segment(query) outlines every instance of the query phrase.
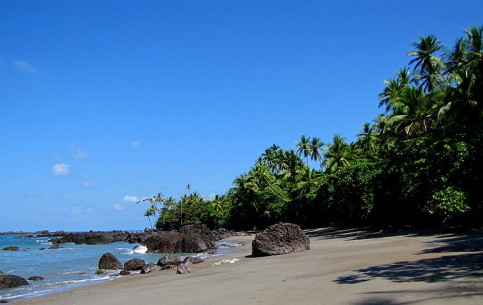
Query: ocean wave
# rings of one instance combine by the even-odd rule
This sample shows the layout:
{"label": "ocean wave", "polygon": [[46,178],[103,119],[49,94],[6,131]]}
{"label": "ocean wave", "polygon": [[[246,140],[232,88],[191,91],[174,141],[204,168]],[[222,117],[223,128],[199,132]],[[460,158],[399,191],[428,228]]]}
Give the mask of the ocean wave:
{"label": "ocean wave", "polygon": [[13,296],[12,294],[9,294],[3,295],[3,299],[1,295],[0,298],[0,299],[9,301],[21,299],[37,297],[41,296],[46,295],[53,291],[53,289],[48,289],[46,290],[41,290],[25,293]]}
{"label": "ocean wave", "polygon": [[137,244],[137,245],[132,248],[133,249],[127,248],[117,248],[117,250],[123,251],[125,251],[120,254],[125,254],[129,255],[136,254],[144,254],[146,253],[148,249],[147,247],[143,245]]}
{"label": "ocean wave", "polygon": [[61,274],[66,275],[71,275],[75,274],[80,275],[86,274],[86,272],[84,271],[68,271],[64,272],[61,272]]}
{"label": "ocean wave", "polygon": [[92,278],[77,280],[70,280],[55,282],[42,284],[40,287],[53,287],[68,286],[85,283],[90,282],[101,281],[105,281],[110,279],[110,277],[108,276],[104,276],[102,277]]}

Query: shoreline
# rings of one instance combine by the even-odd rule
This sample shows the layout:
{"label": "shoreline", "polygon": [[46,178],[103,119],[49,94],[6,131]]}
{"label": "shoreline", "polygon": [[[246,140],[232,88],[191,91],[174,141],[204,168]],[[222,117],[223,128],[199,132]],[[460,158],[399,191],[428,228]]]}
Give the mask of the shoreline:
{"label": "shoreline", "polygon": [[[24,300],[28,300],[63,293],[88,286],[101,284],[107,282],[119,280],[124,277],[136,276],[138,275],[145,276],[148,274],[140,274],[140,271],[131,271],[131,275],[120,275],[118,270],[113,270],[109,272],[100,274],[96,273],[92,273],[92,277],[88,277],[81,279],[75,278],[45,283],[43,280],[39,287],[33,286],[19,286],[25,292],[19,293],[9,293],[7,288],[0,296],[0,303],[12,303]],[[235,236],[232,238],[228,238],[224,241],[227,245],[219,245],[215,253],[175,253],[171,254],[161,253],[145,253],[141,252],[137,253],[131,249],[130,253],[122,252],[127,249],[128,251],[134,244],[130,244],[129,249],[124,247],[119,248],[118,242],[113,242],[105,245],[114,247],[121,252],[114,255],[123,262],[135,258],[139,258],[146,261],[146,263],[152,263],[156,264],[160,255],[174,255],[183,258],[189,256],[201,257],[204,261],[209,262],[218,258],[222,258],[241,246],[231,242]],[[89,271],[73,271],[64,273],[81,274],[89,274]],[[74,243],[65,243],[63,246],[70,250],[69,245],[76,246]],[[32,251],[39,250],[27,247],[22,251]],[[78,246],[97,247],[90,245],[76,245]],[[96,266],[101,254],[100,253],[94,266]],[[58,254],[60,250],[51,250]],[[107,248],[107,252],[116,253],[111,251]],[[162,270],[156,270],[152,272],[159,272]],[[42,250],[41,254],[47,253]],[[106,249],[101,252],[105,253]],[[127,255],[131,257],[124,257]]]}
{"label": "shoreline", "polygon": [[[480,304],[483,300],[483,231],[466,234],[443,233],[435,234],[412,232],[381,233],[352,229],[333,230],[329,228],[306,230],[311,240],[311,250],[297,253],[278,256],[251,258],[251,245],[254,235],[233,237],[225,240],[244,243],[244,245],[227,254],[193,266],[192,274],[178,275],[171,271],[158,271],[143,275],[133,275],[105,282],[82,287],[56,294],[11,302],[17,305],[53,305],[70,304],[117,305],[143,303],[154,304],[163,299],[163,304],[208,304],[212,303],[236,305],[260,303],[265,304],[413,304]],[[218,259],[239,259],[237,263],[212,266]]]}

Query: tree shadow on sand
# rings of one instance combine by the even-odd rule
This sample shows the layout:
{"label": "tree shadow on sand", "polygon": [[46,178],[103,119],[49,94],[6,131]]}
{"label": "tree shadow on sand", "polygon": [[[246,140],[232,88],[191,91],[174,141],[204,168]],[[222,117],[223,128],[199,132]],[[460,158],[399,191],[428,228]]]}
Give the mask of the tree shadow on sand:
{"label": "tree shadow on sand", "polygon": [[[448,234],[439,237],[428,243],[428,249],[422,251],[419,255],[431,253],[440,253],[444,255],[439,257],[422,259],[414,261],[404,261],[358,269],[347,275],[341,276],[333,281],[339,284],[351,285],[375,279],[385,279],[395,283],[414,282],[420,282],[429,283],[458,281],[459,285],[455,286],[450,285],[443,291],[433,291],[429,290],[417,291],[399,291],[393,292],[423,296],[429,292],[433,301],[436,293],[447,300],[452,298],[457,302],[453,304],[458,304],[458,298],[465,297],[474,297],[478,298],[483,295],[481,290],[483,275],[483,232],[478,232],[464,235]],[[416,301],[395,302],[389,291],[383,292],[367,292],[371,297],[356,303],[360,305],[367,304],[402,304],[410,304],[423,302],[427,299],[416,298]]]}
{"label": "tree shadow on sand", "polygon": [[450,234],[438,237],[436,240],[432,241],[429,245],[430,247],[421,253],[438,253],[461,252],[483,252],[483,232],[474,233],[464,235]]}
{"label": "tree shadow on sand", "polygon": [[367,227],[353,228],[355,227],[323,227],[325,228],[309,229],[304,230],[305,234],[310,238],[327,239],[363,240],[368,239],[391,237],[400,236],[428,236],[440,233],[439,230],[431,229],[422,229],[418,230],[405,228],[380,229]]}
{"label": "tree shadow on sand", "polygon": [[360,269],[351,274],[339,277],[335,282],[341,284],[355,284],[377,278],[381,278],[400,283],[405,282],[422,282],[431,283],[452,280],[460,278],[473,277],[479,277],[483,276],[482,268],[483,264],[483,254],[466,254],[452,255],[436,258],[419,260],[410,262],[406,261]]}
{"label": "tree shadow on sand", "polygon": [[[356,270],[351,274],[339,277],[336,282],[342,284],[355,284],[377,278],[381,278],[396,282],[425,282],[430,283],[451,280],[466,277],[483,277],[483,232],[463,235],[444,235],[427,244],[429,248],[419,253],[421,255],[431,253],[448,253],[447,255],[435,258],[430,258],[413,261],[405,261],[382,265],[374,266]],[[457,251],[458,254],[449,254]]]}

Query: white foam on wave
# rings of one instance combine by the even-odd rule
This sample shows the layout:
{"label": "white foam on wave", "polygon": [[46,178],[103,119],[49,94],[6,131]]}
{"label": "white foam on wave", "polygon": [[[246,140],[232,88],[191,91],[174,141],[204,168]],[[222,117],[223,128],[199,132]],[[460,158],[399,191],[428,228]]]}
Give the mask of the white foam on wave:
{"label": "white foam on wave", "polygon": [[147,252],[148,250],[148,248],[146,246],[142,245],[137,245],[133,248],[133,252],[135,253],[139,253],[143,254]]}
{"label": "white foam on wave", "polygon": [[101,281],[105,281],[110,279],[110,277],[108,276],[102,276],[104,277],[91,278],[87,279],[75,280],[69,280],[57,282],[47,283],[46,283],[40,286],[42,287],[55,287],[80,284],[90,282]]}
{"label": "white foam on wave", "polygon": [[37,297],[41,296],[46,295],[53,291],[53,289],[46,289],[48,290],[36,291],[13,296],[11,294],[7,294],[2,297],[1,295],[0,298],[1,299],[9,301],[28,298]]}
{"label": "white foam on wave", "polygon": [[70,275],[75,274],[82,275],[86,273],[83,271],[68,271],[66,272],[61,272],[61,274],[66,275]]}
{"label": "white foam on wave", "polygon": [[136,244],[132,249],[128,248],[117,248],[117,250],[123,251],[125,251],[120,254],[125,254],[129,255],[136,254],[143,254],[147,253],[148,248],[145,246],[140,244]]}
{"label": "white foam on wave", "polygon": [[122,253],[121,251],[121,254],[126,255],[126,254],[129,255],[134,254],[134,253],[133,249],[127,248],[116,248],[116,250],[123,251]]}

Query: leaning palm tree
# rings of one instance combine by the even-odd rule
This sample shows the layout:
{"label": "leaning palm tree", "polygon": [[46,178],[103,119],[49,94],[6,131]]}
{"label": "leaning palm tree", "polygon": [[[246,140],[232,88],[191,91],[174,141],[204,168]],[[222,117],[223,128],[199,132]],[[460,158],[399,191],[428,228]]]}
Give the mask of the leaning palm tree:
{"label": "leaning palm tree", "polygon": [[386,112],[392,111],[394,107],[394,102],[399,98],[402,91],[406,86],[408,86],[411,80],[411,74],[408,68],[403,68],[398,71],[397,77],[395,79],[389,80],[384,81],[386,86],[383,92],[379,94],[380,104],[379,102],[379,107],[386,106]]}

